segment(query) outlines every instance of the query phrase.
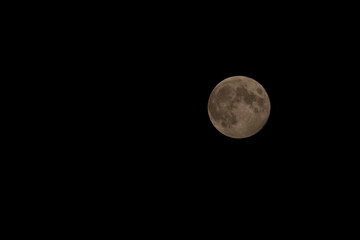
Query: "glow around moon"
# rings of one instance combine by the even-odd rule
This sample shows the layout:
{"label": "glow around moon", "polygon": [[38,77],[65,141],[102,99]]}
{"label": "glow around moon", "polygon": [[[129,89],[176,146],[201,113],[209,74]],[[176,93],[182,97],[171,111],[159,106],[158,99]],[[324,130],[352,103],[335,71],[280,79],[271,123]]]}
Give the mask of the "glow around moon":
{"label": "glow around moon", "polygon": [[270,114],[270,102],[268,94],[262,86],[255,80],[244,76],[234,76],[221,81],[213,90],[210,95],[208,102],[208,112],[211,122],[217,130],[226,136],[233,138],[247,138],[259,132],[265,126]]}

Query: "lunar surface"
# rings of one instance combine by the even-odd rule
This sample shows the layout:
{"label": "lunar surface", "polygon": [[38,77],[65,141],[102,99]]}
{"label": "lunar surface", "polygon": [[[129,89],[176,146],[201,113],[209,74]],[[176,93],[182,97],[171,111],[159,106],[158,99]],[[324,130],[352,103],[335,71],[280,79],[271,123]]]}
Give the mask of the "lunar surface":
{"label": "lunar surface", "polygon": [[222,81],[217,85],[215,87],[211,93],[208,102],[208,112],[211,122],[217,130],[226,136],[233,138],[247,138],[259,132],[265,126],[270,114],[270,102],[268,94],[262,86],[256,80],[243,76],[233,76]]}

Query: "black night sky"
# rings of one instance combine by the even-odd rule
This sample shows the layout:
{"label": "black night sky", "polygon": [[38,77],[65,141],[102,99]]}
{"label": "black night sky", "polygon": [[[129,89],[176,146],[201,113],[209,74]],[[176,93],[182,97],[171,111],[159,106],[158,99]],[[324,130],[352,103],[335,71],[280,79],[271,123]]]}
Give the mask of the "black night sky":
{"label": "black night sky", "polygon": [[[265,213],[269,220],[282,209],[286,218],[287,208],[299,213],[309,211],[314,204],[325,211],[323,203],[337,187],[338,192],[346,186],[338,182],[350,182],[354,162],[347,149],[353,149],[354,141],[344,147],[339,143],[349,139],[346,134],[353,134],[349,127],[354,118],[354,110],[347,109],[356,95],[350,94],[353,84],[346,75],[348,69],[353,69],[356,62],[344,63],[346,53],[352,53],[345,42],[335,40],[334,33],[346,37],[344,28],[318,22],[304,23],[302,14],[283,13],[262,19],[258,13],[226,14],[222,16],[216,12],[180,14],[166,13],[130,18],[117,12],[111,13],[107,10],[102,14],[76,18],[68,22],[51,23],[40,45],[45,49],[37,68],[30,68],[42,81],[37,82],[36,89],[46,95],[46,102],[38,96],[38,111],[45,115],[39,121],[34,110],[31,116],[45,130],[38,145],[48,161],[39,163],[39,169],[46,168],[49,175],[62,175],[60,185],[67,185],[75,194],[105,199],[106,205],[112,207],[124,201],[124,209],[153,216],[168,209],[174,213],[192,218],[194,214],[210,219],[217,214],[241,210]],[[219,82],[231,76],[245,76],[255,79],[267,90],[271,104],[270,116],[264,128],[254,136],[244,139],[232,139],[221,134],[213,126],[208,116],[207,105],[210,93]]]}

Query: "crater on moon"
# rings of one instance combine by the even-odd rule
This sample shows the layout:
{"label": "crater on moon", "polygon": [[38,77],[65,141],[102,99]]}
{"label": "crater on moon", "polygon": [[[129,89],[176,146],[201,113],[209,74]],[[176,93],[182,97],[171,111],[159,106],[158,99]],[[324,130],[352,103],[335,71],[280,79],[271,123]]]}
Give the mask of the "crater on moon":
{"label": "crater on moon", "polygon": [[226,79],[219,83],[210,94],[208,105],[208,111],[210,119],[216,129],[225,135],[234,138],[243,138],[251,136],[261,130],[266,123],[270,113],[270,103],[269,98],[264,88],[257,82],[253,79],[242,76],[234,76]]}

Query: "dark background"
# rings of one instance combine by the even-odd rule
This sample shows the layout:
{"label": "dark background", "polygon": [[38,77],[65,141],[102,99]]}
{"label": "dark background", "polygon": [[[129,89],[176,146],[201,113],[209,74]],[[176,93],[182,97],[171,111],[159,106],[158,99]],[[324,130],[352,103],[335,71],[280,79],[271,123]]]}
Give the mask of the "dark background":
{"label": "dark background", "polygon": [[[17,70],[34,80],[19,84],[25,93],[31,89],[31,100],[23,103],[25,121],[19,120],[26,136],[20,140],[30,147],[22,152],[37,159],[24,165],[38,170],[39,182],[48,186],[59,201],[69,202],[89,216],[99,209],[87,210],[92,201],[114,212],[119,202],[124,202],[120,208],[132,211],[131,218],[158,216],[169,218],[176,215],[199,219],[211,219],[226,212],[246,212],[255,219],[258,213],[270,222],[275,215],[284,218],[296,215],[327,216],[332,200],[352,194],[351,186],[356,180],[353,152],[356,142],[349,139],[354,132],[356,101],[353,72],[356,66],[354,42],[353,15],[345,10],[341,22],[329,11],[311,6],[302,8],[289,6],[288,11],[282,11],[283,7],[270,6],[277,11],[267,11],[268,6],[247,8],[230,8],[210,10],[193,6],[182,8],[175,7],[168,11],[148,11],[145,6],[132,8],[133,14],[126,8],[88,6],[72,6],[61,12],[56,8],[31,17],[39,20],[21,22],[23,37],[16,38],[22,57],[18,59],[28,66]],[[223,136],[212,125],[207,114],[207,102],[212,89],[225,78],[237,75],[248,76],[258,81],[267,90],[271,103],[271,112],[268,122],[259,133],[249,138],[236,140]]]}

